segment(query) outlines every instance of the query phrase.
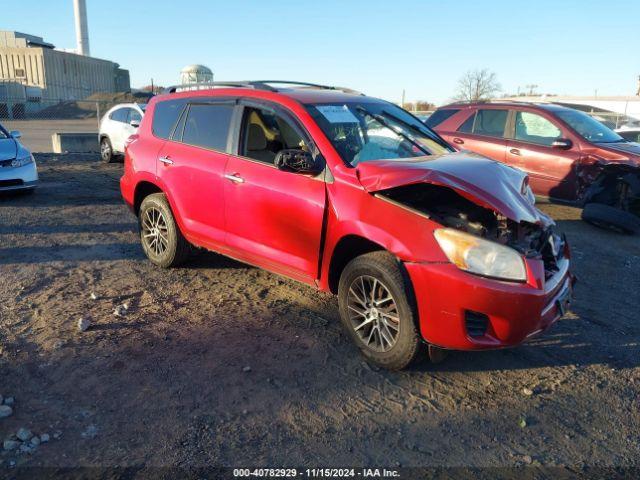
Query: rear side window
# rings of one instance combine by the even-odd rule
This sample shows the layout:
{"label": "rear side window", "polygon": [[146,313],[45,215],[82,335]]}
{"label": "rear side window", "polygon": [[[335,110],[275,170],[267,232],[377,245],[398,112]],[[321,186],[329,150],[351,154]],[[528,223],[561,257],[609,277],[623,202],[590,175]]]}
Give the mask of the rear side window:
{"label": "rear side window", "polygon": [[130,109],[125,108],[121,108],[112,112],[109,117],[112,120],[120,122],[125,123],[127,122],[128,110]]}
{"label": "rear side window", "polygon": [[154,136],[165,139],[168,139],[179,116],[188,100],[186,99],[176,99],[174,100],[168,100],[157,103],[154,110],[152,128]]}
{"label": "rear side window", "polygon": [[228,137],[232,114],[234,109],[234,105],[228,104],[191,104],[186,117],[182,138],[182,142],[190,145],[222,151],[226,151]]}
{"label": "rear side window", "polygon": [[480,109],[459,127],[459,132],[503,138],[508,115],[508,110],[488,109]]}
{"label": "rear side window", "polygon": [[440,124],[449,118],[453,115],[460,111],[460,109],[442,109],[436,111],[426,119],[425,124],[430,127],[433,128]]}

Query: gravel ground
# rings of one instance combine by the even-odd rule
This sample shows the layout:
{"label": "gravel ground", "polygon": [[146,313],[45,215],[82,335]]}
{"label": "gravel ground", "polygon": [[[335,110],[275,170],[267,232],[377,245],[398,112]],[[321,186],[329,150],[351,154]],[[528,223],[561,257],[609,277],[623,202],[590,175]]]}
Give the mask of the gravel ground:
{"label": "gravel ground", "polygon": [[[537,465],[566,467],[568,472],[587,467],[640,467],[640,325],[638,318],[640,282],[640,238],[601,231],[579,221],[579,209],[543,204],[541,208],[554,217],[573,245],[574,269],[579,278],[574,306],[568,316],[543,336],[515,349],[477,353],[452,352],[441,365],[422,361],[409,371],[391,374],[365,365],[339,325],[336,300],[303,285],[211,253],[199,253],[183,268],[163,272],[145,261],[137,239],[135,220],[120,199],[118,181],[122,166],[100,164],[95,156],[38,156],[42,184],[34,195],[0,198],[0,395],[15,397],[12,415],[0,419],[0,442],[23,427],[52,437],[28,453],[0,452],[0,477],[12,465],[67,467],[83,466],[188,467],[221,466],[492,466]],[[77,322],[89,319],[89,329],[80,333]]]}

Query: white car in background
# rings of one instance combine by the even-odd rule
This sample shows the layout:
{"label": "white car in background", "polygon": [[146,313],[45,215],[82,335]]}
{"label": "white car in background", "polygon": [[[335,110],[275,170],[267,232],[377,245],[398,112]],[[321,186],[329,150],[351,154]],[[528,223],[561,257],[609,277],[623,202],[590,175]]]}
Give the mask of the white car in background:
{"label": "white car in background", "polygon": [[99,134],[100,151],[102,160],[109,163],[114,161],[115,157],[124,153],[124,149],[125,143],[128,137],[136,133],[145,111],[146,104],[130,103],[126,104],[120,104],[113,107],[104,115],[100,123]]}
{"label": "white car in background", "polygon": [[32,192],[38,182],[38,176],[37,167],[33,155],[18,140],[21,136],[18,131],[7,132],[0,124],[0,192],[11,191],[17,191]]}

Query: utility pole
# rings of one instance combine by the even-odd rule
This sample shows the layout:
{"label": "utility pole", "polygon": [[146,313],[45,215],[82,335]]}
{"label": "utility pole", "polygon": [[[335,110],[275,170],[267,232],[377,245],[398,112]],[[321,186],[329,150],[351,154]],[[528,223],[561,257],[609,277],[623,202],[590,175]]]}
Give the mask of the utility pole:
{"label": "utility pole", "polygon": [[405,100],[405,89],[403,89],[402,92],[401,104],[400,107],[403,108],[404,108]]}

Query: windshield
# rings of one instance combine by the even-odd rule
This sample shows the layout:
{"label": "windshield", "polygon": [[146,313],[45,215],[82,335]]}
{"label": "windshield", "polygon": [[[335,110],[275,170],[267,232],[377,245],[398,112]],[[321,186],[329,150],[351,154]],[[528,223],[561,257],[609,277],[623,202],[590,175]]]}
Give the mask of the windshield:
{"label": "windshield", "polygon": [[397,106],[381,102],[351,102],[339,104],[322,104],[306,105],[307,110],[317,123],[345,162],[353,166],[363,162],[387,159],[398,159],[440,154],[452,152],[452,149],[416,118]]}
{"label": "windshield", "polygon": [[613,143],[626,141],[621,136],[600,122],[583,112],[575,110],[564,110],[556,112],[557,116],[571,127],[586,140],[596,143]]}
{"label": "windshield", "polygon": [[0,139],[5,139],[9,138],[9,135],[4,128],[0,124]]}

